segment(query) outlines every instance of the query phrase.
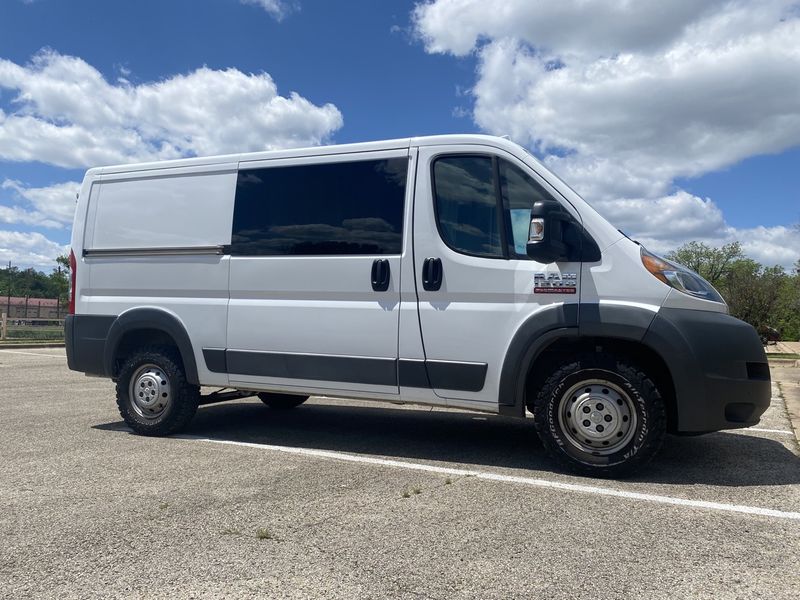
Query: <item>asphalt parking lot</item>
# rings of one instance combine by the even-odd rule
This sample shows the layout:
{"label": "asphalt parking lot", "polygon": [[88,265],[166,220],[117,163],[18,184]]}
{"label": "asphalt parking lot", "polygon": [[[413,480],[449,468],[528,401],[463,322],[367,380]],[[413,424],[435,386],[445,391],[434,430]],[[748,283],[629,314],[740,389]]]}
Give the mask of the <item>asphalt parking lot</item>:
{"label": "asphalt parking lot", "polygon": [[553,469],[536,439],[531,420],[515,421],[463,412],[315,398],[292,412],[272,412],[255,399],[202,407],[185,436],[160,439],[140,437],[127,432],[116,411],[112,382],[67,371],[63,349],[0,350],[0,597],[32,597],[509,598],[797,598],[800,587],[800,453],[781,398],[777,397],[757,429],[688,438],[669,437],[659,456],[642,475],[624,482],[571,477]]}

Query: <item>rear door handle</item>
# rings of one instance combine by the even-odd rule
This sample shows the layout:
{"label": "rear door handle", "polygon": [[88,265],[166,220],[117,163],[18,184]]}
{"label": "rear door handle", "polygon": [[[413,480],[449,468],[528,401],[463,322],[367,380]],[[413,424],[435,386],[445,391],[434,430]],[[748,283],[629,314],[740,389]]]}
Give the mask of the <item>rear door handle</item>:
{"label": "rear door handle", "polygon": [[372,287],[374,291],[384,292],[388,290],[390,281],[390,262],[386,259],[377,259],[372,263],[371,278]]}
{"label": "rear door handle", "polygon": [[422,279],[423,288],[428,291],[438,291],[441,287],[443,276],[443,270],[441,258],[430,257],[423,260]]}

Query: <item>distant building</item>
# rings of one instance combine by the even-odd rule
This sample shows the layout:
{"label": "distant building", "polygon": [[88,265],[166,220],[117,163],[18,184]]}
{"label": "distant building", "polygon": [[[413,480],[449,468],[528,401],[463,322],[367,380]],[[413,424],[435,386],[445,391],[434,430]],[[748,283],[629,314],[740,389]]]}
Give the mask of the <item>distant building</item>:
{"label": "distant building", "polygon": [[41,318],[46,319],[55,319],[60,318],[59,312],[63,313],[66,307],[59,307],[59,299],[49,298],[32,298],[8,296],[0,297],[0,312],[6,312],[9,319]]}

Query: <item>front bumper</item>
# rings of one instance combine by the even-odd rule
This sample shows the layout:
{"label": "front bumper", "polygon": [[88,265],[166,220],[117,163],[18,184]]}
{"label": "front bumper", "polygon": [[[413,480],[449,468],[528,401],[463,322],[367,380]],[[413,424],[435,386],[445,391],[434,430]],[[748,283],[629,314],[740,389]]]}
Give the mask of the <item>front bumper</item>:
{"label": "front bumper", "polygon": [[746,427],[756,424],[771,402],[771,386],[769,368],[765,353],[755,329],[748,324],[723,313],[683,309],[663,308],[655,317],[643,339],[644,343],[656,350],[666,362],[672,376],[676,399],[676,432],[695,433]]}

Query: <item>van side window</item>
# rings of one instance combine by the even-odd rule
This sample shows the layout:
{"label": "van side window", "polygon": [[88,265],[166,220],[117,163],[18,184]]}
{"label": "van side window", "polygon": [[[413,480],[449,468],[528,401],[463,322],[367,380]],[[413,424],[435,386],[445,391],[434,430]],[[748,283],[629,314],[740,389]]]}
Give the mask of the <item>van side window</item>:
{"label": "van side window", "polygon": [[439,229],[443,239],[452,249],[465,254],[496,258],[504,258],[493,173],[493,160],[487,156],[470,156],[466,155],[437,158],[433,167],[434,191],[436,214]]}
{"label": "van side window", "polygon": [[385,255],[402,253],[403,213],[408,164],[408,158],[399,158],[239,170],[234,209],[231,255]]}
{"label": "van side window", "polygon": [[505,214],[508,220],[507,227],[511,233],[509,237],[509,252],[512,257],[527,259],[526,248],[529,232],[531,208],[534,202],[553,198],[537,182],[522,170],[509,162],[501,159],[499,165],[500,186]]}

